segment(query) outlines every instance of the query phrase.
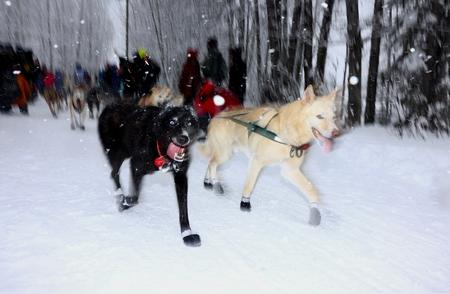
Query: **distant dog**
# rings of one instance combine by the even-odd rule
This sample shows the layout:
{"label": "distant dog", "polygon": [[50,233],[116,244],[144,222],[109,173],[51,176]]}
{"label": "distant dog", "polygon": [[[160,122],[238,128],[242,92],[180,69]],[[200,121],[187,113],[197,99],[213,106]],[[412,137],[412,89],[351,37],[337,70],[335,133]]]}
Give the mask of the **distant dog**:
{"label": "distant dog", "polygon": [[184,100],[181,95],[175,95],[170,88],[162,86],[154,86],[149,94],[144,96],[139,100],[138,104],[140,107],[151,106],[157,106],[161,107],[167,105],[175,106],[179,106],[183,105]]}
{"label": "distant dog", "polygon": [[[187,200],[188,185],[187,172],[190,163],[189,154],[189,149],[198,136],[198,120],[192,109],[188,107],[168,107],[164,109],[153,107],[142,108],[129,104],[113,104],[105,108],[99,118],[98,128],[100,139],[112,169],[111,175],[117,189],[116,193],[120,197],[119,210],[127,209],[137,204],[141,187],[141,181],[144,175],[153,173],[160,170],[170,171],[174,178],[179,210],[179,218],[182,236],[185,244],[191,246],[200,246],[200,237],[190,231],[190,226],[188,217]],[[123,196],[119,176],[119,171],[123,161],[130,157],[130,161],[132,185],[130,196]]]}
{"label": "distant dog", "polygon": [[338,135],[339,131],[335,123],[335,108],[334,103],[336,95],[335,91],[326,96],[316,98],[311,85],[306,89],[303,99],[292,102],[278,108],[264,107],[234,111],[226,111],[213,118],[209,124],[206,143],[202,146],[202,150],[210,159],[204,182],[205,188],[212,189],[219,193],[223,193],[223,188],[217,178],[217,167],[227,161],[231,156],[234,150],[243,149],[248,150],[250,155],[250,164],[240,206],[243,211],[251,211],[250,198],[259,174],[263,167],[270,164],[281,164],[283,168],[282,176],[292,182],[307,198],[311,204],[309,224],[318,225],[321,219],[320,212],[316,206],[319,201],[318,193],[314,187],[299,169],[304,159],[310,141],[315,139],[321,143],[326,152],[331,150],[332,138]]}
{"label": "distant dog", "polygon": [[47,87],[49,88],[45,88],[44,91],[43,95],[46,102],[53,116],[53,117],[57,118],[57,111],[61,108],[60,105],[60,101],[57,94],[56,90],[52,87]]}
{"label": "distant dog", "polygon": [[69,98],[69,107],[70,113],[71,129],[74,130],[78,126],[81,130],[85,130],[86,110],[86,97],[85,90],[79,87],[75,87],[72,93]]}
{"label": "distant dog", "polygon": [[118,93],[113,93],[113,91],[109,91],[105,90],[101,87],[92,87],[88,92],[87,97],[87,101],[89,112],[89,116],[92,120],[94,117],[94,111],[97,118],[99,117],[100,109],[105,107],[111,104],[118,103],[120,102],[120,97]]}

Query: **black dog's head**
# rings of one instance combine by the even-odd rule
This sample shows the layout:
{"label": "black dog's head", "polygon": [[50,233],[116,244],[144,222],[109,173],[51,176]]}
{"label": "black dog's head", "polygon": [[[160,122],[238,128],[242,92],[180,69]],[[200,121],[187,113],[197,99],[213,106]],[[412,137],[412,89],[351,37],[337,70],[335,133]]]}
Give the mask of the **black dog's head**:
{"label": "black dog's head", "polygon": [[187,146],[197,139],[199,132],[199,122],[197,117],[192,108],[187,106],[179,107],[173,107],[169,106],[162,110],[157,119],[157,123],[155,125],[155,132],[159,133],[159,134],[175,144],[183,147]]}

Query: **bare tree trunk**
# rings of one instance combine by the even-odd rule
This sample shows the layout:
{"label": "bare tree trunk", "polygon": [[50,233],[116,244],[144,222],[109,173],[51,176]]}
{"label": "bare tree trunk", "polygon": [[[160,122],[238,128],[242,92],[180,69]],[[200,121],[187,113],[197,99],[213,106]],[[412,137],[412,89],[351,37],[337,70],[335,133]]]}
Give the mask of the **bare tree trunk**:
{"label": "bare tree trunk", "polygon": [[340,107],[340,114],[339,116],[342,121],[344,118],[344,107],[345,93],[347,77],[348,59],[348,44],[346,44],[346,49],[344,65],[343,81],[342,86],[342,91]]}
{"label": "bare tree trunk", "polygon": [[304,70],[305,88],[309,85],[314,84],[314,81],[312,71],[312,61],[313,27],[312,0],[304,0],[304,32],[303,36],[304,46],[304,61],[303,66]]}
{"label": "bare tree trunk", "polygon": [[229,42],[230,46],[234,46],[235,42],[235,38],[234,33],[235,33],[234,24],[235,15],[234,10],[234,3],[233,5],[234,0],[228,0],[228,11],[229,9],[228,18],[228,28]]}
{"label": "bare tree trunk", "polygon": [[247,0],[240,0],[239,2],[238,15],[238,46],[242,48],[244,47],[245,37],[245,26],[246,22],[245,17],[245,7]]}
{"label": "bare tree trunk", "polygon": [[362,47],[362,42],[359,24],[358,0],[346,0],[347,14],[347,34],[348,32],[347,40],[349,51],[349,69],[350,83],[348,83],[348,122],[350,126],[359,125],[361,120],[361,69]]}
{"label": "bare tree trunk", "polygon": [[280,57],[281,45],[280,38],[281,32],[280,27],[281,5],[278,0],[266,0],[267,11],[268,17],[268,27],[269,41],[270,51],[269,49],[270,59],[272,64],[272,68],[278,65]]}
{"label": "bare tree trunk", "polygon": [[381,24],[383,9],[383,0],[375,0],[374,7],[374,13],[372,25],[371,48],[370,53],[369,68],[367,90],[365,112],[365,124],[373,124],[375,121],[375,105],[376,101],[377,85],[378,71],[380,50],[381,32]]}
{"label": "bare tree trunk", "polygon": [[322,85],[324,81],[324,76],[326,61],[328,45],[328,38],[332,19],[332,15],[334,3],[334,0],[327,0],[328,8],[324,9],[321,28],[319,41],[317,53],[317,58],[315,78],[316,82],[320,85]]}
{"label": "bare tree trunk", "polygon": [[289,42],[288,35],[288,21],[287,23],[288,18],[287,3],[288,5],[287,0],[280,0],[281,4],[280,27],[281,34],[280,35],[280,45],[281,43],[280,50],[281,48],[280,57],[281,63],[285,66],[287,65],[288,53],[288,46]]}
{"label": "bare tree trunk", "polygon": [[125,20],[126,32],[125,41],[126,45],[125,56],[128,61],[129,51],[129,0],[126,0],[126,15]]}
{"label": "bare tree trunk", "polygon": [[155,9],[158,13],[159,9],[157,0],[156,2],[155,0],[156,8],[153,7],[152,2],[153,0],[149,0],[149,2],[151,13],[152,18],[155,29],[158,45],[160,51],[161,65],[164,76],[163,74],[166,83],[168,86],[169,82],[168,75],[166,70],[164,53],[164,47],[162,41],[162,35],[160,29],[160,23],[161,25],[160,19],[158,14],[158,24],[155,15]]}
{"label": "bare tree trunk", "polygon": [[76,60],[79,61],[81,56],[80,57],[80,52],[82,44],[81,39],[83,29],[84,21],[82,24],[81,20],[83,20],[84,14],[84,0],[81,0],[80,16],[79,18],[80,20],[78,24],[79,25],[79,29],[77,39],[78,39],[76,55]]}
{"label": "bare tree trunk", "polygon": [[296,68],[295,64],[298,45],[300,41],[301,29],[301,20],[302,0],[295,0],[294,5],[291,33],[289,37],[288,50],[288,55],[287,64],[286,64],[288,72],[292,74],[296,79],[298,76],[298,74],[294,72],[295,68]]}
{"label": "bare tree trunk", "polygon": [[258,88],[260,88],[262,75],[261,75],[264,71],[263,67],[262,66],[262,60],[261,49],[262,51],[261,45],[260,28],[259,7],[259,0],[254,0],[255,8],[255,28],[256,32],[255,36],[256,40],[256,62],[257,74]]}
{"label": "bare tree trunk", "polygon": [[49,61],[50,65],[50,70],[53,70],[53,59],[52,52],[53,50],[52,41],[51,22],[51,16],[50,11],[51,13],[50,6],[50,0],[47,0],[47,9],[48,17],[47,21],[48,25],[48,32],[49,36],[48,41]]}

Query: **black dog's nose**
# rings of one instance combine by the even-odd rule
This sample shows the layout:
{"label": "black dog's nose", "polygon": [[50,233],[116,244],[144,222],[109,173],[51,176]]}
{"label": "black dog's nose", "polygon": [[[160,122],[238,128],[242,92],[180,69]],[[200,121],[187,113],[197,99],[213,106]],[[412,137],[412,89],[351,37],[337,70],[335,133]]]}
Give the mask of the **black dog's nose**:
{"label": "black dog's nose", "polygon": [[189,143],[190,140],[188,136],[184,135],[181,135],[177,136],[177,143],[181,145],[187,145],[185,144]]}

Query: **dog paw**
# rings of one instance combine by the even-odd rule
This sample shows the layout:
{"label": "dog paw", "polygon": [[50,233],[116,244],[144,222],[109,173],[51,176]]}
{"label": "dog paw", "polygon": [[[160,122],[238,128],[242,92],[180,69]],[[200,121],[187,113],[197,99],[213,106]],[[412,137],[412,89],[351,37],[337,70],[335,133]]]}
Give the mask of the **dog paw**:
{"label": "dog paw", "polygon": [[309,224],[313,226],[318,226],[320,224],[321,220],[321,215],[319,209],[316,207],[311,207],[310,211]]}
{"label": "dog paw", "polygon": [[224,190],[223,186],[219,183],[215,183],[213,186],[213,191],[216,192],[214,193],[218,195],[222,195],[224,194]]}
{"label": "dog paw", "polygon": [[121,197],[120,201],[118,205],[119,212],[121,212],[130,208],[138,204],[138,197],[134,196],[127,196],[121,195]]}
{"label": "dog paw", "polygon": [[240,210],[246,212],[250,212],[251,210],[251,204],[252,203],[248,202],[241,201],[240,206]]}
{"label": "dog paw", "polygon": [[213,184],[206,180],[205,180],[203,184],[204,184],[204,188],[208,190],[213,190]]}
{"label": "dog paw", "polygon": [[183,241],[186,246],[195,247],[197,247],[201,245],[201,240],[199,235],[197,234],[191,234],[183,237]]}

